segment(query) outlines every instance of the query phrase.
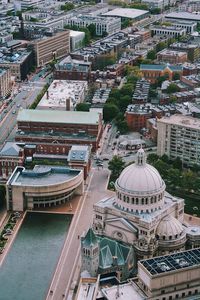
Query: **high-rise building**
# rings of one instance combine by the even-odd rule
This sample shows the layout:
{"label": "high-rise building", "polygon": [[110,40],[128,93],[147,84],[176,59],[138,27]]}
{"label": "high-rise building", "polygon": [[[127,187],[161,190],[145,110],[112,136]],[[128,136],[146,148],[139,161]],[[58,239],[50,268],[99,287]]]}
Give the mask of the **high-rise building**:
{"label": "high-rise building", "polygon": [[160,157],[164,154],[168,155],[172,160],[178,157],[186,164],[190,165],[195,164],[200,164],[200,120],[196,118],[176,114],[172,116],[168,117],[164,117],[157,120],[158,136],[158,140],[157,138],[158,144],[157,153]]}

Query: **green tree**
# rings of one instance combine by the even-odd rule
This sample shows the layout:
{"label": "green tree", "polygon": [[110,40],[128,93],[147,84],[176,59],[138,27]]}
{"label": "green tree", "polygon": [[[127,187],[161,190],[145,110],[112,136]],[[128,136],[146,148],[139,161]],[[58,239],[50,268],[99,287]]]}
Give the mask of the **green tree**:
{"label": "green tree", "polygon": [[156,52],[158,52],[166,48],[167,46],[168,45],[164,42],[161,42],[157,44],[156,48]]}
{"label": "green tree", "polygon": [[154,153],[150,153],[147,158],[147,159],[149,163],[150,164],[154,164],[159,158],[159,156],[158,155]]}
{"label": "green tree", "polygon": [[72,3],[66,3],[63,5],[61,5],[61,10],[66,11],[68,11],[74,9],[74,4]]}
{"label": "green tree", "polygon": [[150,50],[147,55],[147,59],[153,60],[156,59],[156,51],[154,50]]}
{"label": "green tree", "polygon": [[0,186],[0,207],[2,207],[5,201],[6,194],[6,190],[5,186],[1,185]]}
{"label": "green tree", "polygon": [[173,79],[174,80],[180,80],[180,74],[176,72],[175,74],[174,72]]}
{"label": "green tree", "polygon": [[123,121],[116,122],[117,127],[119,132],[122,134],[127,134],[125,133],[129,132],[129,128],[126,121],[125,120],[121,120]]}
{"label": "green tree", "polygon": [[166,92],[169,94],[175,93],[180,91],[180,88],[174,83],[172,83],[167,87]]}
{"label": "green tree", "polygon": [[174,95],[170,95],[169,100],[170,103],[176,103],[177,101],[177,97]]}
{"label": "green tree", "polygon": [[103,118],[105,122],[107,122],[113,120],[117,115],[119,111],[118,107],[114,104],[106,103],[103,108]]}
{"label": "green tree", "polygon": [[96,28],[95,24],[89,24],[91,25],[87,26],[87,28],[89,31],[92,38],[94,38],[96,35]]}
{"label": "green tree", "polygon": [[108,167],[111,172],[111,180],[116,180],[118,178],[125,166],[125,162],[123,161],[121,157],[114,155],[116,156],[113,156],[112,160],[109,161],[108,166]]}
{"label": "green tree", "polygon": [[125,112],[128,105],[132,103],[132,99],[131,95],[133,94],[128,94],[130,95],[127,95],[120,97],[119,101],[119,105],[120,111],[121,111]]}
{"label": "green tree", "polygon": [[89,111],[91,106],[89,103],[78,103],[76,106],[76,111]]}

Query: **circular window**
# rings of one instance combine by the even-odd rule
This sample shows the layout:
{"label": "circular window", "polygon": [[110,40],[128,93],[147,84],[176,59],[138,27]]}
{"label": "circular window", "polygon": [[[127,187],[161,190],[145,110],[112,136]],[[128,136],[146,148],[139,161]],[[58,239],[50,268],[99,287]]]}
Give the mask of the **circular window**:
{"label": "circular window", "polygon": [[117,232],[117,236],[120,238],[122,238],[122,233],[121,232]]}

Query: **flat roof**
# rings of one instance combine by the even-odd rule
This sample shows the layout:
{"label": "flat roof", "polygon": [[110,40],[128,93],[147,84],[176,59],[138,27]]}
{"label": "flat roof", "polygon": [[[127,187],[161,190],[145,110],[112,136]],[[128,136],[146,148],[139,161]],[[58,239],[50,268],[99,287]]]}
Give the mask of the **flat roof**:
{"label": "flat roof", "polygon": [[191,267],[196,266],[198,265],[200,268],[200,248],[190,250],[173,254],[149,259],[140,261],[139,263],[144,266],[147,271],[152,275],[157,275],[163,273],[167,273],[173,271]]}
{"label": "flat roof", "polygon": [[[102,291],[103,295],[109,300],[113,300],[117,299],[121,300],[128,299],[138,300],[142,300],[146,299],[146,297],[138,288],[132,281],[131,283],[127,283],[122,285],[109,287],[107,288],[103,288]],[[118,296],[116,296],[117,294],[118,292]]]}
{"label": "flat roof", "polygon": [[169,117],[164,117],[160,119],[157,120],[158,123],[163,123],[167,124],[176,125],[183,127],[194,128],[192,129],[200,130],[200,119],[191,117],[192,116],[187,116],[179,114],[176,114]]}
{"label": "flat roof", "polygon": [[37,107],[37,109],[42,109],[46,108],[53,109],[61,109],[66,110],[66,102],[68,98],[70,101],[70,107],[73,109],[77,103],[83,101],[87,87],[87,81],[65,80],[54,80],[51,84],[47,91],[40,101]]}
{"label": "flat roof", "polygon": [[32,169],[34,170],[28,170],[22,167],[21,168],[19,167],[15,169],[14,173],[10,179],[11,179],[11,185],[20,186],[45,186],[57,184],[67,181],[78,175],[81,171],[79,170],[72,169],[65,167],[55,167],[43,165],[37,165]]}
{"label": "flat roof", "polygon": [[85,112],[71,111],[43,110],[23,109],[19,111],[17,118],[17,122],[33,122],[50,123],[54,123],[73,124],[86,124],[97,125],[99,122],[99,113],[92,111],[94,112]]}
{"label": "flat roof", "polygon": [[125,18],[134,19],[138,17],[146,14],[150,12],[146,10],[142,10],[130,8],[116,8],[102,15],[107,16],[115,17],[113,16],[121,17]]}
{"label": "flat roof", "polygon": [[200,22],[200,14],[196,14],[187,12],[173,12],[165,16],[165,18],[179,19],[183,20],[187,20],[196,21]]}

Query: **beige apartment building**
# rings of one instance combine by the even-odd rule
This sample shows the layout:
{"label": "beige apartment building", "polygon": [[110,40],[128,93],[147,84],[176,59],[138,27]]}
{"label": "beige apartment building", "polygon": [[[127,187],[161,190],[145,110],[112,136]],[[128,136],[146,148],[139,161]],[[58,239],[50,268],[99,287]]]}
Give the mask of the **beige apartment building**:
{"label": "beige apartment building", "polygon": [[176,114],[169,117],[164,117],[157,120],[158,135],[157,142],[157,153],[160,157],[165,154],[169,156],[172,159],[179,157],[184,163],[189,165],[196,164],[200,164],[200,120],[196,118]]}
{"label": "beige apartment building", "polygon": [[68,30],[64,30],[66,31],[56,33],[55,35],[49,37],[45,37],[39,40],[34,41],[33,46],[37,68],[44,65],[55,59],[58,59],[65,56],[69,53],[70,49],[70,34],[69,36],[70,31]]}
{"label": "beige apartment building", "polygon": [[8,95],[10,93],[11,89],[11,77],[10,70],[8,69],[1,69],[0,67],[0,99],[2,99]]}

